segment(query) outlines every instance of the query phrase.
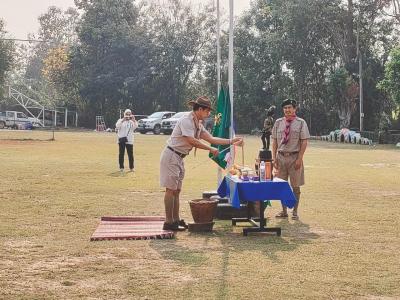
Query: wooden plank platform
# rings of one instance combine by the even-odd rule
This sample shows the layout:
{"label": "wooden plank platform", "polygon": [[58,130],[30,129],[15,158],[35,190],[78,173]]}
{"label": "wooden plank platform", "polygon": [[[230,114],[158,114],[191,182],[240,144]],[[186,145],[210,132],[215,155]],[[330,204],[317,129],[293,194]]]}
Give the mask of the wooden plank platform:
{"label": "wooden plank platform", "polygon": [[159,239],[169,239],[174,238],[175,234],[172,230],[162,230],[165,218],[160,216],[103,216],[100,223],[90,239],[91,241],[110,240],[136,240]]}

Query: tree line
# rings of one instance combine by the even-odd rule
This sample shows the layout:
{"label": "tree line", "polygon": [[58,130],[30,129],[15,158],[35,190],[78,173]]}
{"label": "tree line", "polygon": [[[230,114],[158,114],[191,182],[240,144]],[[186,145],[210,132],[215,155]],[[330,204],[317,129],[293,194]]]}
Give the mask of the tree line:
{"label": "tree line", "polygon": [[[6,33],[4,23],[0,20],[0,89],[9,83],[51,107],[65,106],[79,111],[81,126],[94,127],[95,115],[104,115],[107,124],[113,124],[121,109],[129,107],[137,114],[147,114],[162,110],[182,111],[187,109],[186,101],[205,94],[215,101],[217,92],[216,13],[213,2],[193,7],[183,0],[151,0],[143,1],[121,0],[75,0],[75,7],[64,11],[52,6],[39,18],[40,30],[29,37],[43,42],[20,46],[5,39]],[[363,65],[364,128],[371,131],[399,128],[400,87],[399,4],[398,0],[258,0],[252,2],[250,8],[235,19],[234,62],[234,112],[235,126],[239,132],[248,132],[262,126],[266,108],[272,105],[279,106],[282,100],[289,97],[298,100],[300,114],[309,124],[312,134],[324,134],[336,128],[359,128],[359,62]],[[223,85],[227,85],[228,32],[226,26],[227,18],[224,14],[221,36],[222,59],[221,70]]]}

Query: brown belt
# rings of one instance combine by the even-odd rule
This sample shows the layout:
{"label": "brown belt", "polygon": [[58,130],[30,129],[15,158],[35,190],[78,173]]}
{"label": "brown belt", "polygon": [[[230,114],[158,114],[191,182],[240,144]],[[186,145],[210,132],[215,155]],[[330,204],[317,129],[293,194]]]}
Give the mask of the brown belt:
{"label": "brown belt", "polygon": [[167,146],[167,148],[182,158],[183,158],[187,155],[182,153],[181,153],[172,148],[173,147]]}
{"label": "brown belt", "polygon": [[278,153],[283,156],[286,157],[293,155],[295,155],[299,153],[297,152],[285,152],[279,151]]}

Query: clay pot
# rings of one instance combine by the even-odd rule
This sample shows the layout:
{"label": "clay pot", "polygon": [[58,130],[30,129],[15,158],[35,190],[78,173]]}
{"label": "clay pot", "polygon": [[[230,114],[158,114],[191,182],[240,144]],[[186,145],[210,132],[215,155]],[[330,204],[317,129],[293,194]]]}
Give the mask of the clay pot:
{"label": "clay pot", "polygon": [[195,223],[205,223],[212,222],[217,208],[218,200],[214,199],[193,199],[195,200],[190,200],[189,203],[193,219]]}

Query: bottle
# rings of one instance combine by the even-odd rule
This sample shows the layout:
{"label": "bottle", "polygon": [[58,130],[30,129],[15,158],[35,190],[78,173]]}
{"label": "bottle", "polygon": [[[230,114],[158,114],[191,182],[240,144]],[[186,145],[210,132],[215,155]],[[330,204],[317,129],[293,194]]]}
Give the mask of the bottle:
{"label": "bottle", "polygon": [[263,161],[261,161],[259,169],[260,177],[260,181],[266,181],[266,173],[265,162]]}
{"label": "bottle", "polygon": [[266,169],[266,180],[268,181],[272,180],[272,163],[271,161],[267,161],[265,165]]}

